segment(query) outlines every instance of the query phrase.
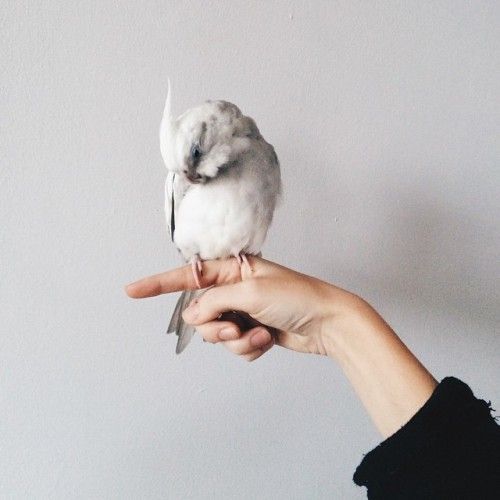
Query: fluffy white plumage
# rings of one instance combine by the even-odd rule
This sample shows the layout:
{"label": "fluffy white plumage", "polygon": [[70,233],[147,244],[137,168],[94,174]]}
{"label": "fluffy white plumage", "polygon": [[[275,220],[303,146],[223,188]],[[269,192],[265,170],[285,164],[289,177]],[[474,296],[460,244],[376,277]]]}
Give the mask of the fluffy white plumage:
{"label": "fluffy white plumage", "polygon": [[[209,101],[190,109],[174,120],[171,113],[170,83],[163,117],[160,129],[160,145],[163,158],[168,171],[165,187],[165,208],[168,232],[186,261],[196,261],[259,253],[271,222],[281,187],[279,162],[273,147],[264,140],[252,118],[243,115],[237,106],[225,101]],[[176,352],[181,352],[191,338],[193,331],[183,323],[181,312],[193,295],[184,294],[180,297],[167,332],[175,331],[179,338]]]}

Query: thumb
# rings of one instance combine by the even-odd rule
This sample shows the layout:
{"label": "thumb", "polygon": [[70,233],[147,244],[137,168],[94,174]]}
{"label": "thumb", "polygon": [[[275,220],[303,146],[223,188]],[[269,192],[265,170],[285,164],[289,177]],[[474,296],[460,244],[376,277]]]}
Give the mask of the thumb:
{"label": "thumb", "polygon": [[183,312],[182,316],[185,322],[194,325],[199,325],[218,318],[223,313],[229,311],[240,311],[251,315],[253,308],[252,296],[249,292],[248,287],[248,282],[242,282],[234,284],[213,287],[204,292],[201,296],[193,300]]}

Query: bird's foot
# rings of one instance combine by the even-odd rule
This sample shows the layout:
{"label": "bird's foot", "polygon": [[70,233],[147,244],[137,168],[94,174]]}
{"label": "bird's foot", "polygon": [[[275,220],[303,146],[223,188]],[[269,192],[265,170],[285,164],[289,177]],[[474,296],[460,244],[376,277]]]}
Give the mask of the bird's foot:
{"label": "bird's foot", "polygon": [[203,268],[202,261],[197,253],[196,255],[192,257],[191,262],[191,267],[194,279],[197,286],[200,290],[202,288],[200,278],[202,276],[203,272]]}
{"label": "bird's foot", "polygon": [[251,266],[245,253],[241,252],[235,256],[240,267],[240,268],[244,265],[246,265],[250,271],[251,272],[253,272],[253,268]]}

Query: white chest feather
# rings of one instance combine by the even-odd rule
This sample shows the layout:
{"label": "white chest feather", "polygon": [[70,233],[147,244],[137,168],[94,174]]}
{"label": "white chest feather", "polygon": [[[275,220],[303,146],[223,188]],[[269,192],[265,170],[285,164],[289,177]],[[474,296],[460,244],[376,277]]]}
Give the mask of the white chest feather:
{"label": "white chest feather", "polygon": [[204,260],[234,256],[241,252],[249,254],[257,254],[260,250],[271,222],[275,202],[274,198],[270,203],[269,194],[259,183],[243,182],[225,178],[223,182],[215,182],[192,186],[183,198],[177,214],[174,241],[187,261],[197,254]]}

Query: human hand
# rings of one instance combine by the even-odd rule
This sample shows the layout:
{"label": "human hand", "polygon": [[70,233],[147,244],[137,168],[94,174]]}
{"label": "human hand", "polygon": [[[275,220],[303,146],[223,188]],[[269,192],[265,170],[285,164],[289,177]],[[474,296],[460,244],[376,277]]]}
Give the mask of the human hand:
{"label": "human hand", "polygon": [[[338,362],[382,434],[388,437],[409,420],[431,395],[437,382],[377,312],[362,298],[332,285],[257,257],[248,257],[251,269],[245,265],[241,269],[236,259],[205,261],[203,266],[202,286],[210,288],[183,312],[184,321],[195,326],[205,340],[215,343],[220,342],[231,351],[250,361],[257,359],[275,344],[300,352],[329,355]],[[188,289],[197,289],[190,266],[186,266],[143,279],[128,286],[126,290],[130,297],[141,298]],[[241,321],[242,317],[250,318],[249,330]]]}
{"label": "human hand", "polygon": [[[330,355],[329,349],[336,328],[342,328],[343,316],[362,300],[346,291],[312,277],[302,274],[261,258],[248,256],[251,269],[247,265],[240,266],[235,259],[204,261],[203,266],[202,287],[211,287],[184,311],[183,317],[186,322],[193,325],[206,341],[213,343],[222,343],[225,347],[249,361],[255,360],[275,344],[300,352]],[[190,266],[186,266],[146,278],[127,286],[127,294],[133,298],[142,298],[189,289],[197,289]],[[250,321],[246,323],[239,318],[231,315],[230,311],[238,311],[250,316]]]}

